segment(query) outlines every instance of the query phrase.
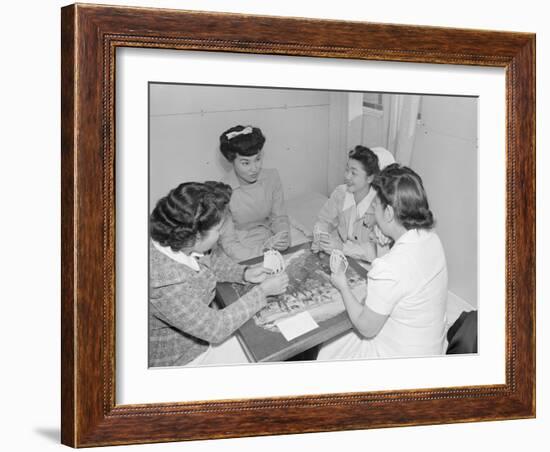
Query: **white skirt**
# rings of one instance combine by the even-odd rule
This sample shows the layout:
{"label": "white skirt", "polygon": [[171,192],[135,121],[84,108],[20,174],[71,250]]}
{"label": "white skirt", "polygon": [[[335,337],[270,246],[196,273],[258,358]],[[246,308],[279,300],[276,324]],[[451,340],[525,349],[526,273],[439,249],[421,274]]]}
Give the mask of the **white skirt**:
{"label": "white skirt", "polygon": [[215,365],[246,364],[250,362],[245,352],[235,334],[233,334],[223,342],[219,344],[209,346],[207,350],[185,365],[189,367]]}
{"label": "white skirt", "polygon": [[354,329],[344,334],[324,343],[320,348],[317,360],[325,361],[332,360],[363,359],[380,358],[377,349],[372,339],[367,339],[359,335]]}

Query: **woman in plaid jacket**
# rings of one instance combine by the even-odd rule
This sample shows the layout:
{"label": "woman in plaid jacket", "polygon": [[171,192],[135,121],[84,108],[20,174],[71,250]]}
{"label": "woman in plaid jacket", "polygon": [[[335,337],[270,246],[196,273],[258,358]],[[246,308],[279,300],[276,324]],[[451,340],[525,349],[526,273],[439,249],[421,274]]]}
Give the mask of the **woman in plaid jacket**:
{"label": "woman in plaid jacket", "polygon": [[[158,202],[150,217],[151,242],[150,247],[149,341],[149,366],[179,366],[191,363],[208,350],[210,344],[218,344],[230,337],[240,326],[266,305],[266,297],[284,292],[288,284],[288,276],[284,273],[271,277],[263,267],[248,267],[236,264],[223,253],[209,252],[215,246],[227,214],[227,208],[231,194],[231,188],[223,183],[216,182],[196,183],[182,183]],[[254,283],[258,285],[225,309],[218,310],[210,307],[215,295],[215,288],[218,281]]]}

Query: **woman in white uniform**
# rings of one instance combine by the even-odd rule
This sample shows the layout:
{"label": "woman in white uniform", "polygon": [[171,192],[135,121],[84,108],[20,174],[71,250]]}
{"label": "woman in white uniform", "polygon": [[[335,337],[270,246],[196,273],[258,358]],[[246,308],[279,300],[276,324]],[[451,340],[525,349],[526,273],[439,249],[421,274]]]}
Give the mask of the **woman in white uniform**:
{"label": "woman in white uniform", "polygon": [[282,251],[290,247],[290,224],[286,209],[281,181],[277,170],[262,167],[265,138],[261,130],[256,127],[238,125],[227,130],[220,137],[220,151],[233,168],[222,180],[233,189],[230,203],[231,221],[227,221],[220,237],[221,248],[233,259],[240,261],[260,255],[264,248],[274,248]]}
{"label": "woman in white uniform", "polygon": [[388,254],[374,260],[368,275],[368,292],[365,300],[357,300],[352,293],[343,272],[332,273],[331,279],[342,295],[346,309],[354,327],[352,331],[323,345],[318,356],[318,360],[399,357],[437,355],[444,353],[444,341],[448,275],[443,247],[437,234],[432,230],[434,222],[421,179],[412,169],[393,163],[375,177],[371,185],[377,194],[373,202],[375,221],[383,233],[395,242]]}

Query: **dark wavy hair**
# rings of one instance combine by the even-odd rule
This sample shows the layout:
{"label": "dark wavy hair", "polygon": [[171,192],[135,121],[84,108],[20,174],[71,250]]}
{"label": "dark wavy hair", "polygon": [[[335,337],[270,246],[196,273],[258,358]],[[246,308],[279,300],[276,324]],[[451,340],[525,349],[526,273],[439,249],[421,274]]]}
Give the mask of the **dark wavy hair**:
{"label": "dark wavy hair", "polygon": [[380,172],[379,163],[377,155],[370,149],[364,146],[358,145],[352,150],[348,152],[348,157],[358,161],[362,164],[363,168],[367,174],[367,176],[375,175]]}
{"label": "dark wavy hair", "polygon": [[[256,127],[237,125],[227,130],[220,135],[220,150],[223,155],[229,162],[233,162],[238,154],[244,156],[252,156],[260,152],[265,142],[265,137],[260,129]],[[242,132],[246,127],[250,127],[251,132],[234,136],[230,136],[233,132]]]}
{"label": "dark wavy hair", "polygon": [[434,218],[429,206],[422,180],[418,174],[414,172],[411,168],[396,163],[387,166],[375,177],[371,185],[376,191],[381,203],[384,208],[389,205],[393,208],[395,214],[398,220],[407,230],[414,229],[429,229],[433,228],[435,223]]}
{"label": "dark wavy hair", "polygon": [[163,246],[169,247],[176,252],[184,248],[193,246],[197,238],[197,234],[202,235],[221,222],[226,214],[232,191],[230,186],[220,182],[209,181],[204,183],[192,182],[183,183],[173,189],[165,196],[159,200],[150,216],[150,232],[151,238]]}

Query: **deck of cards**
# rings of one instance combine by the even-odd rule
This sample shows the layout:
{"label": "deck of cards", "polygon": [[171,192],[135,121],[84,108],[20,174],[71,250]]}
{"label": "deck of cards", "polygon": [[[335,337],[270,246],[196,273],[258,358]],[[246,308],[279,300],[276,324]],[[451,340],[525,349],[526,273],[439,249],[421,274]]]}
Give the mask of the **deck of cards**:
{"label": "deck of cards", "polygon": [[282,273],[285,269],[285,262],[283,257],[280,252],[276,250],[271,249],[264,252],[264,258],[263,267],[269,269],[275,274]]}
{"label": "deck of cards", "polygon": [[348,267],[348,261],[344,254],[341,250],[334,249],[330,256],[330,267],[332,273],[338,273],[342,272],[345,273]]}
{"label": "deck of cards", "polygon": [[323,237],[328,237],[328,232],[322,230],[320,226],[316,224],[313,231],[313,242],[318,246],[320,242]]}

